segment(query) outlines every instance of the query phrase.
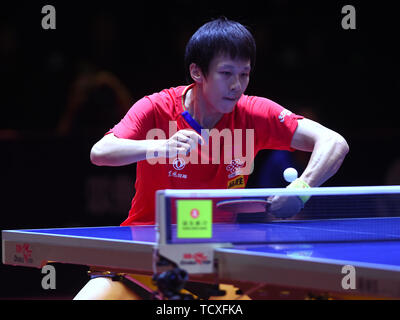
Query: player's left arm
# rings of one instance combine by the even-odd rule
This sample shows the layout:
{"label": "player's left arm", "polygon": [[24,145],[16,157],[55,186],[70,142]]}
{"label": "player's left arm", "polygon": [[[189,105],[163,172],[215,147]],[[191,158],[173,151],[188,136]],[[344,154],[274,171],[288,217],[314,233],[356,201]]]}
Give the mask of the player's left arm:
{"label": "player's left arm", "polygon": [[311,156],[306,168],[300,177],[300,179],[307,183],[311,187],[317,187],[321,185],[336,173],[340,167],[346,155],[349,151],[349,147],[345,139],[339,134],[332,130],[327,128],[316,122],[308,119],[300,119],[291,142],[291,147],[298,150],[312,152]]}

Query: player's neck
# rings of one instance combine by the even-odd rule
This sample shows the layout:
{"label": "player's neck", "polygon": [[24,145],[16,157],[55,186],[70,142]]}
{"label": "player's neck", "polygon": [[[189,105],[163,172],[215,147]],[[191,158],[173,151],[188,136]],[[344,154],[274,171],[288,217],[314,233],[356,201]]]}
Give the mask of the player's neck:
{"label": "player's neck", "polygon": [[201,89],[195,85],[190,89],[188,90],[185,96],[185,105],[187,109],[190,114],[203,128],[208,129],[212,129],[221,118],[222,118],[223,114],[215,111],[206,101],[202,93]]}

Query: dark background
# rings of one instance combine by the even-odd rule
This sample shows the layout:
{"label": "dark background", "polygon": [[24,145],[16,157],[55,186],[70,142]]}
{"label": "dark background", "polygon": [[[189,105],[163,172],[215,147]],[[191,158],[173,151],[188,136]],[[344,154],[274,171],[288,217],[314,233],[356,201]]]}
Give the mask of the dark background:
{"label": "dark background", "polygon": [[[257,62],[246,94],[268,97],[295,112],[308,108],[320,123],[342,134],[348,142],[351,150],[339,172],[324,185],[329,186],[345,186],[399,184],[399,176],[388,173],[399,158],[398,93],[400,88],[398,36],[400,28],[397,11],[392,2],[322,1],[201,1],[125,2],[31,1],[2,4],[0,10],[0,129],[1,229],[113,225],[117,225],[126,217],[134,191],[135,165],[118,168],[102,168],[93,166],[89,160],[90,147],[121,119],[131,104],[145,95],[171,87],[185,84],[183,64],[184,48],[191,35],[205,22],[223,15],[249,27],[257,41]],[[70,297],[86,281],[85,268],[58,265],[57,290],[47,293],[40,288],[41,271],[0,265],[0,297]],[[352,4],[356,10],[356,30],[344,30],[341,26],[342,6]],[[56,30],[44,30],[41,25],[43,15],[40,10],[48,3],[56,8]],[[270,152],[265,151],[257,156],[254,176]],[[257,186],[251,177],[249,187]],[[119,96],[124,102],[116,102]]]}

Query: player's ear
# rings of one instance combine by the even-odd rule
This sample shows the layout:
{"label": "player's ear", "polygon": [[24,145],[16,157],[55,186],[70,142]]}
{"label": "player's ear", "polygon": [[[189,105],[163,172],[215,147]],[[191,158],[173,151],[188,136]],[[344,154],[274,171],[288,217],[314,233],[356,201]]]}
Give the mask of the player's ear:
{"label": "player's ear", "polygon": [[192,79],[197,83],[202,83],[204,77],[202,72],[199,66],[194,63],[191,63],[189,67],[190,74]]}

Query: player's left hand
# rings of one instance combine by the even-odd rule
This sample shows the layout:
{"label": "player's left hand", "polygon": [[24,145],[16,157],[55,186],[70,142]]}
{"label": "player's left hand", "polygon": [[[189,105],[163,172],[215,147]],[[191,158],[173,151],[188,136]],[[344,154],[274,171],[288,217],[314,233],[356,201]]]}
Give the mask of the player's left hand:
{"label": "player's left hand", "polygon": [[270,202],[270,206],[268,207],[267,212],[278,218],[291,218],[297,214],[303,209],[304,205],[301,199],[297,196],[273,196],[268,198],[268,202]]}

